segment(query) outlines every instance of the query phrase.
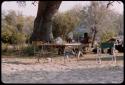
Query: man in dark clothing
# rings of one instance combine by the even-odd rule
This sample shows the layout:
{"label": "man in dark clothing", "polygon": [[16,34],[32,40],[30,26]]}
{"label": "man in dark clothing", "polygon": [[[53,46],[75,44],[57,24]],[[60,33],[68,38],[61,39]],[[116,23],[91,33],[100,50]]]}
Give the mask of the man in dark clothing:
{"label": "man in dark clothing", "polygon": [[81,42],[81,43],[86,44],[90,43],[90,36],[89,38],[88,33],[84,33],[84,37],[82,41]]}
{"label": "man in dark clothing", "polygon": [[83,51],[84,51],[88,50],[85,48],[88,48],[91,41],[90,40],[90,36],[89,38],[88,33],[84,33],[84,37],[82,41],[80,42],[84,44]]}

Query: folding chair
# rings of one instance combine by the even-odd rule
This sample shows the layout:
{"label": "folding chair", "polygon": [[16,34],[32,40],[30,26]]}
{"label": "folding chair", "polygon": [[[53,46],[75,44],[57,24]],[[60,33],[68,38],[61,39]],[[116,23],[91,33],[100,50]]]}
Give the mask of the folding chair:
{"label": "folding chair", "polygon": [[69,57],[72,53],[73,54],[72,48],[73,49],[71,46],[66,46],[64,50],[64,64],[67,58],[68,62],[69,60],[70,62]]}
{"label": "folding chair", "polygon": [[[64,64],[66,59],[69,61],[70,61],[69,58],[70,55],[72,55],[76,57],[77,57],[77,61],[78,61],[81,54],[83,55],[82,51],[82,47],[80,46],[72,47],[74,46],[67,46],[64,51]],[[79,49],[76,51],[75,50],[74,52],[75,48]]]}
{"label": "folding chair", "polygon": [[[115,44],[113,43],[101,43],[99,47],[97,47],[97,56],[96,60],[98,63],[102,63],[100,62],[102,61],[101,58],[108,57],[106,58],[111,57],[112,58],[112,62],[113,60],[116,64],[116,60],[115,49]],[[106,55],[102,55],[102,49],[106,49],[109,48],[111,49],[111,54],[109,56],[109,53],[108,55],[106,51]]]}

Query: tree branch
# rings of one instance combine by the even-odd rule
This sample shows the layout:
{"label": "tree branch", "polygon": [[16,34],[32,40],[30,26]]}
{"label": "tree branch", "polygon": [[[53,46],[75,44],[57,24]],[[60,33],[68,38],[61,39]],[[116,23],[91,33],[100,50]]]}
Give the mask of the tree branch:
{"label": "tree branch", "polygon": [[38,1],[34,1],[31,3],[35,6],[36,6],[36,2]]}
{"label": "tree branch", "polygon": [[[109,1],[107,5],[107,9],[111,4],[113,6],[112,2],[113,3],[117,1]],[[120,2],[118,0],[117,2],[120,4]]]}
{"label": "tree branch", "polygon": [[17,3],[20,4],[18,5],[22,7],[26,6],[26,1],[17,1]]}
{"label": "tree branch", "polygon": [[113,7],[112,3],[116,2],[114,1],[109,1],[107,5],[107,9],[111,4]]}

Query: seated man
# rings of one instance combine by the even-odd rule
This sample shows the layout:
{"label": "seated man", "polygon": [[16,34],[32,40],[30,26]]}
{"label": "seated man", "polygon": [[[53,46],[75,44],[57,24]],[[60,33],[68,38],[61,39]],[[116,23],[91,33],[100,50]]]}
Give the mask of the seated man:
{"label": "seated man", "polygon": [[61,37],[57,37],[55,40],[55,43],[58,45],[60,45],[60,46],[56,46],[58,49],[58,55],[62,55],[64,52],[65,46],[61,46],[60,44],[63,44],[64,42],[62,38]]}
{"label": "seated man", "polygon": [[68,43],[71,43],[72,41],[72,39],[70,38],[68,38],[66,39]]}
{"label": "seated man", "polygon": [[84,37],[82,41],[80,42],[86,44],[90,43],[90,36],[89,38],[88,33],[84,33]]}
{"label": "seated man", "polygon": [[82,41],[80,42],[82,43],[86,46],[83,47],[84,52],[85,50],[86,52],[86,48],[90,46],[91,41],[90,40],[90,36],[89,38],[88,33],[84,33],[84,37]]}

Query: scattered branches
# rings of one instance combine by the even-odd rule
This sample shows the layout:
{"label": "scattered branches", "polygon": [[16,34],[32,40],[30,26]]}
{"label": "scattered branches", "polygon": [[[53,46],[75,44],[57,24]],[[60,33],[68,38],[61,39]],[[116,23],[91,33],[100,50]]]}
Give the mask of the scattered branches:
{"label": "scattered branches", "polygon": [[[26,5],[26,1],[17,1],[17,3],[18,3],[20,7],[25,7]],[[31,4],[35,6],[36,6],[37,1],[32,1],[32,3]]]}
{"label": "scattered branches", "polygon": [[26,1],[17,1],[17,3],[18,3],[20,7],[25,7],[26,5]]}
{"label": "scattered branches", "polygon": [[112,3],[116,2],[114,1],[109,1],[107,5],[107,9],[111,4],[113,7]]}
{"label": "scattered branches", "polygon": [[[113,7],[113,4],[115,1],[109,1],[107,5],[107,9],[111,4]],[[120,5],[120,1],[117,1],[119,3]]]}
{"label": "scattered branches", "polygon": [[37,1],[33,1],[32,3],[35,7],[37,2]]}

